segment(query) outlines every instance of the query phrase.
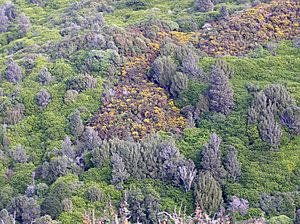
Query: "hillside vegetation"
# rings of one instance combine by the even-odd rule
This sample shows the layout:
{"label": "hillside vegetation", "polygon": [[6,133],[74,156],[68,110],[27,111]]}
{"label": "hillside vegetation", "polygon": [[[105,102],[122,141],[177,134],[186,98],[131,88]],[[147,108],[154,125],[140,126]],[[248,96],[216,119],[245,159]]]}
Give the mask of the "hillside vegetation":
{"label": "hillside vegetation", "polygon": [[0,0],[0,221],[5,224],[20,223],[54,224],[93,223],[280,223],[300,223],[300,2],[296,0],[183,0],[24,0],[12,1]]}

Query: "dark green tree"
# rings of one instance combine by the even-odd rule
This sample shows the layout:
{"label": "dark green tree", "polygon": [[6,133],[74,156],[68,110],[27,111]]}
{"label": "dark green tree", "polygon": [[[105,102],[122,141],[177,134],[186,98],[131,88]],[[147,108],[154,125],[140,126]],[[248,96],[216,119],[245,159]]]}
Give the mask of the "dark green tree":
{"label": "dark green tree", "polygon": [[22,12],[19,16],[18,21],[19,25],[18,29],[20,38],[21,37],[24,37],[30,29],[31,28],[31,24],[29,18],[23,13]]}
{"label": "dark green tree", "polygon": [[82,120],[81,121],[80,111],[78,110],[76,110],[70,115],[69,120],[70,130],[72,135],[76,138],[80,137],[82,134],[84,130],[84,126]]}
{"label": "dark green tree", "polygon": [[234,146],[229,146],[227,150],[227,153],[225,159],[225,169],[227,170],[229,179],[233,181],[233,182],[238,181],[240,176],[241,176],[241,165],[237,157],[238,155],[238,153]]}
{"label": "dark green tree", "polygon": [[290,133],[294,135],[299,135],[300,133],[300,107],[294,106],[289,106],[291,107],[287,107],[283,112],[280,118],[281,122],[288,128]]}
{"label": "dark green tree", "polygon": [[55,219],[57,217],[61,214],[63,210],[63,206],[61,202],[58,198],[53,195],[49,195],[51,196],[46,197],[41,206],[42,213],[50,216]]}
{"label": "dark green tree", "polygon": [[179,72],[178,72],[171,78],[170,91],[170,92],[173,97],[177,97],[180,93],[186,89],[187,89],[188,83],[188,78],[186,74]]}
{"label": "dark green tree", "polygon": [[5,209],[2,210],[0,210],[0,222],[6,224],[14,224],[16,221],[11,213],[10,215],[9,212]]}
{"label": "dark green tree", "polygon": [[177,67],[174,61],[171,57],[167,56],[163,56],[156,58],[152,65],[151,69],[149,73],[149,77],[163,87],[167,89],[168,89],[171,83],[172,76],[173,77],[176,73],[176,71]]}
{"label": "dark green tree", "polygon": [[94,128],[90,127],[86,127],[84,133],[83,132],[83,137],[82,141],[84,142],[84,147],[88,150],[92,150],[100,146],[101,144],[102,143],[100,138]]}
{"label": "dark green tree", "polygon": [[300,224],[300,209],[297,209],[294,223],[296,224]]}
{"label": "dark green tree", "polygon": [[111,162],[112,166],[112,178],[111,183],[117,187],[118,189],[122,189],[123,188],[122,185],[125,180],[127,180],[130,175],[128,173],[125,167],[125,165],[121,157],[116,153],[115,152],[112,156]]}
{"label": "dark green tree", "polygon": [[97,187],[96,186],[92,186],[88,188],[85,192],[85,196],[89,201],[94,202],[103,200],[104,196],[103,192]]}
{"label": "dark green tree", "polygon": [[223,183],[226,176],[226,171],[222,165],[221,154],[220,148],[221,140],[217,135],[218,134],[212,133],[214,134],[211,134],[209,143],[207,143],[202,151],[202,155],[201,166],[203,170],[208,171],[210,172],[215,179],[221,183]]}
{"label": "dark green tree", "polygon": [[232,89],[229,85],[228,77],[224,74],[223,70],[215,66],[212,70],[211,75],[209,82],[210,84],[208,92],[208,96],[210,105],[210,110],[228,115],[230,113],[234,106],[233,95],[234,94]]}
{"label": "dark green tree", "polygon": [[128,196],[128,199],[129,209],[131,212],[131,220],[135,223],[138,221],[142,223],[150,224],[151,223],[158,223],[158,214],[160,210],[160,197],[158,193],[149,185],[145,185],[142,189],[137,188],[133,188],[131,189],[127,192]]}
{"label": "dark green tree", "polygon": [[1,7],[0,10],[0,33],[6,32],[8,29],[9,25],[9,21],[6,15],[5,16],[5,12],[4,8]]}
{"label": "dark green tree", "polygon": [[21,103],[17,103],[17,104],[12,106],[8,108],[7,107],[6,114],[6,119],[5,119],[7,124],[16,124],[21,121],[24,115],[25,110],[25,106]]}
{"label": "dark green tree", "polygon": [[25,196],[18,196],[13,198],[9,206],[9,210],[11,214],[15,214],[16,216],[16,220],[20,222],[25,224],[29,224],[33,223],[34,220],[40,216],[40,207],[37,203],[34,198],[29,198]]}
{"label": "dark green tree", "polygon": [[205,211],[210,214],[214,214],[219,211],[223,202],[222,193],[221,187],[220,186],[218,182],[217,182],[209,171],[203,171],[205,172],[201,172],[195,182],[194,190],[195,202],[199,207]]}
{"label": "dark green tree", "polygon": [[67,157],[70,161],[74,161],[76,156],[76,153],[75,148],[72,144],[71,139],[70,140],[69,136],[65,136],[65,138],[63,142],[62,141],[61,149],[61,153],[62,155]]}
{"label": "dark green tree", "polygon": [[27,156],[25,148],[20,145],[17,145],[14,150],[13,150],[11,154],[12,154],[12,158],[13,158],[15,162],[20,163],[26,163],[28,160],[28,156]]}

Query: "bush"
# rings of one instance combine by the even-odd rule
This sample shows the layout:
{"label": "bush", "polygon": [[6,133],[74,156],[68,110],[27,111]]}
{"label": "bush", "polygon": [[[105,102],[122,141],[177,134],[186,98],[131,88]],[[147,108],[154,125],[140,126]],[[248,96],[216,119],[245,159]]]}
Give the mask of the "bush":
{"label": "bush", "polygon": [[291,224],[293,223],[292,219],[284,215],[280,215],[280,216],[273,217],[270,219],[269,219],[268,223],[271,224]]}
{"label": "bush", "polygon": [[172,76],[173,77],[176,73],[177,66],[171,57],[163,56],[156,58],[152,65],[149,73],[149,77],[154,81],[158,83],[161,86],[167,89],[168,89],[171,83]]}
{"label": "bush", "polygon": [[21,37],[25,36],[30,29],[31,28],[31,24],[30,21],[27,16],[23,13],[21,13],[18,19],[19,19],[19,26],[18,28],[19,34]]}
{"label": "bush", "polygon": [[214,5],[212,1],[210,0],[195,0],[194,7],[196,11],[201,12],[208,12],[213,10],[214,9]]}
{"label": "bush", "polygon": [[47,68],[42,68],[39,73],[38,79],[39,83],[41,83],[43,85],[47,85],[51,84],[51,83],[54,79],[51,74],[48,70]]}
{"label": "bush", "polygon": [[9,59],[6,64],[7,65],[6,72],[5,71],[7,81],[11,82],[15,84],[21,82],[21,81],[23,77],[22,71],[20,67],[18,65],[13,59]]}
{"label": "bush", "polygon": [[11,203],[9,207],[9,210],[11,213],[16,215],[16,220],[22,223],[32,223],[35,219],[39,217],[40,213],[40,207],[37,203],[34,198],[29,198],[25,196],[20,196],[13,198]]}
{"label": "bush", "polygon": [[37,105],[42,108],[46,108],[50,102],[51,101],[51,97],[50,93],[46,90],[42,90],[38,92],[35,98],[36,100]]}
{"label": "bush", "polygon": [[129,7],[133,9],[134,10],[142,10],[146,9],[149,4],[147,1],[143,0],[126,0],[125,4],[127,8],[128,7]]}
{"label": "bush", "polygon": [[78,96],[78,92],[75,90],[70,90],[66,91],[66,92],[64,96],[64,102],[67,106],[68,105],[75,102]]}
{"label": "bush", "polygon": [[74,90],[78,92],[82,92],[88,89],[92,88],[96,88],[97,86],[97,79],[92,77],[93,76],[85,75],[84,76],[80,76],[72,78],[67,81],[67,86],[68,90]]}

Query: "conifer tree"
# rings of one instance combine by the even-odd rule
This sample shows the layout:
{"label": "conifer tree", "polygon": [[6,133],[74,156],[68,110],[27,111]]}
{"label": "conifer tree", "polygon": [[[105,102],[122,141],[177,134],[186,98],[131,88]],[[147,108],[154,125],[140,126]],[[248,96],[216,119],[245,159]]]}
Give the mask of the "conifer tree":
{"label": "conifer tree", "polygon": [[21,145],[17,145],[12,153],[12,156],[15,162],[22,163],[26,163],[28,159],[28,157],[26,153],[26,150]]}
{"label": "conifer tree", "polygon": [[232,146],[229,146],[227,150],[227,154],[225,158],[225,167],[228,173],[229,179],[235,182],[236,181],[238,180],[241,174],[241,166],[239,160],[238,162],[237,153],[238,155],[236,148]]}
{"label": "conifer tree", "polygon": [[194,165],[193,161],[189,160],[186,165],[180,166],[179,168],[179,172],[180,178],[184,185],[186,193],[187,192],[191,189],[194,179],[196,176],[197,172]]}
{"label": "conifer tree", "polygon": [[271,106],[268,106],[261,115],[262,117],[260,120],[259,129],[260,135],[262,140],[268,143],[272,146],[274,147],[278,147],[280,145],[282,132],[280,126],[275,119],[273,110]]}
{"label": "conifer tree", "polygon": [[70,115],[69,120],[70,130],[72,135],[77,138],[82,134],[84,130],[84,126],[82,120],[81,121],[80,111],[78,110],[76,110]]}
{"label": "conifer tree", "polygon": [[210,110],[228,115],[233,108],[234,104],[233,99],[233,91],[229,84],[228,78],[221,69],[215,66],[212,70],[210,80],[210,86],[208,91],[208,95],[210,106]]}
{"label": "conifer tree", "polygon": [[210,137],[210,142],[205,145],[203,150],[202,151],[202,159],[201,163],[202,169],[210,172],[215,179],[221,183],[223,183],[224,180],[226,176],[226,172],[223,166],[222,167],[220,146],[221,140],[217,135],[218,134],[213,133]]}
{"label": "conifer tree", "polygon": [[220,209],[223,202],[222,193],[221,187],[220,186],[218,182],[217,182],[209,171],[205,171],[200,173],[196,181],[195,182],[194,191],[195,201],[198,206],[206,212],[212,214],[216,213]]}
{"label": "conifer tree", "polygon": [[101,144],[101,140],[94,128],[90,127],[86,127],[84,132],[83,135],[83,140],[85,148],[89,150],[92,150],[100,146]]}
{"label": "conifer tree", "polygon": [[177,66],[171,57],[163,56],[156,58],[152,65],[149,75],[151,79],[159,84],[163,87],[167,89],[168,89],[171,83],[171,79],[176,73]]}
{"label": "conifer tree", "polygon": [[29,18],[23,13],[21,13],[19,17],[19,34],[21,37],[25,36],[30,29],[31,28],[31,24]]}
{"label": "conifer tree", "polygon": [[62,143],[61,147],[61,151],[62,155],[67,157],[70,161],[74,161],[75,159],[75,149],[73,145],[72,144],[71,140],[69,136],[65,136],[64,141]]}
{"label": "conifer tree", "polygon": [[181,92],[187,88],[188,82],[188,77],[184,73],[178,72],[171,78],[170,92],[173,97],[177,97]]}
{"label": "conifer tree", "polygon": [[118,189],[122,189],[123,188],[122,185],[125,180],[128,179],[129,175],[125,167],[125,165],[121,157],[116,153],[115,152],[112,156],[111,163],[112,161],[112,178],[111,183],[115,185]]}
{"label": "conifer tree", "polygon": [[249,207],[249,202],[245,199],[234,196],[233,196],[229,205],[229,210],[232,210],[230,211],[234,213],[236,212],[240,213],[242,215],[246,215],[248,213]]}
{"label": "conifer tree", "polygon": [[293,223],[297,224],[300,224],[300,209],[297,209],[296,213],[295,222]]}

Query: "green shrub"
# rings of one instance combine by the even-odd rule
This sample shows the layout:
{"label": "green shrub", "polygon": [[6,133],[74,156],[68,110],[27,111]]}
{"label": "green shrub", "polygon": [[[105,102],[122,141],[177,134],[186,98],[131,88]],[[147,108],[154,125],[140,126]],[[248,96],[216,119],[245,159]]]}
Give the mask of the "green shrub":
{"label": "green shrub", "polygon": [[273,217],[270,219],[269,220],[269,224],[291,224],[293,223],[292,219],[284,215],[280,215],[280,216]]}

